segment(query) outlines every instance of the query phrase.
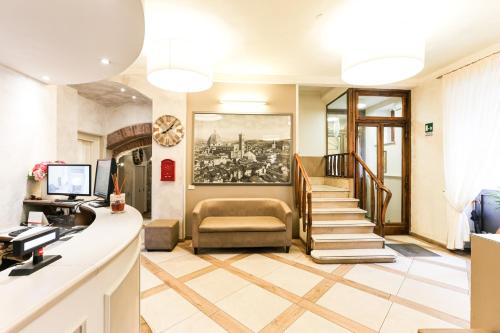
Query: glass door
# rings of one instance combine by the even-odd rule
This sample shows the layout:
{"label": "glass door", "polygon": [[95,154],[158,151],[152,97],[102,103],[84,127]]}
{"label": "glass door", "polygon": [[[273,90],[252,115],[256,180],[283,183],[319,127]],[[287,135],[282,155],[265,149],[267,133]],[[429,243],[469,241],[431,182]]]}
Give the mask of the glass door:
{"label": "glass door", "polygon": [[[373,123],[371,124],[358,124],[356,134],[356,151],[374,174],[388,187],[392,194],[385,216],[385,224],[388,233],[401,233],[407,230],[407,222],[405,218],[405,201],[407,198],[406,184],[405,151],[405,140],[404,127]],[[376,206],[376,196],[372,196],[370,190],[370,179],[365,176],[361,187],[360,204],[361,208],[366,209],[368,218],[371,218],[371,208]]]}
{"label": "glass door", "polygon": [[[379,146],[378,137],[379,127],[375,125],[359,125],[356,132],[357,136],[356,140],[357,144],[357,152],[373,173],[378,177],[378,167],[379,159],[378,154]],[[366,174],[360,174],[360,170],[356,170],[361,178],[362,184],[355,190],[360,192],[359,199],[360,199],[359,206],[367,211],[366,217],[372,221],[376,216],[375,208],[377,203],[377,198],[371,187],[371,181]]]}
{"label": "glass door", "polygon": [[403,215],[403,193],[404,189],[403,174],[403,138],[404,140],[403,127],[382,126],[384,139],[383,146],[383,181],[385,186],[388,187],[392,194],[392,197],[389,203],[385,218],[385,224],[403,224],[404,220]]}

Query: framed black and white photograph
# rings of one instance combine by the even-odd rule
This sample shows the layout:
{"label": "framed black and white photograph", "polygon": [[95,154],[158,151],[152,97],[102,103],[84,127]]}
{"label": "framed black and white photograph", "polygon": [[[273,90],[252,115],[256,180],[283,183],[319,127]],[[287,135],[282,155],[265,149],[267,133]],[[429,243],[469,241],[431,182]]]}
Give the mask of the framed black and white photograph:
{"label": "framed black and white photograph", "polygon": [[210,113],[195,113],[193,121],[193,184],[201,185],[205,184],[210,185],[216,184],[235,185],[291,185],[292,124],[292,116],[288,114],[232,114]]}

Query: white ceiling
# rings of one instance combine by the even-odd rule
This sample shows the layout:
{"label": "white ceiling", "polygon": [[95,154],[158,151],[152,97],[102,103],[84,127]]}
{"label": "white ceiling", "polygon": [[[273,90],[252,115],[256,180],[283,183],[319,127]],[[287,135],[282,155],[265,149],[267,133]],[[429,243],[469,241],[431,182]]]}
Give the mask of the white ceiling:
{"label": "white ceiling", "polygon": [[[400,13],[391,12],[392,17],[416,20],[426,36],[426,62],[424,70],[414,78],[397,84],[402,87],[412,86],[421,79],[453,62],[496,43],[500,43],[500,0],[278,0],[144,0],[146,20],[146,41],[141,57],[136,59],[143,44],[144,24],[141,0],[91,0],[79,1],[57,0],[34,1],[30,0],[0,0],[0,63],[37,79],[47,75],[51,77],[51,83],[61,84],[91,82],[111,77],[123,71],[133,62],[126,72],[145,74],[145,57],[148,42],[153,39],[170,37],[195,38],[200,42],[200,54],[215,56],[214,80],[222,82],[296,83],[304,85],[344,86],[340,78],[340,55],[343,42],[352,25],[361,27],[368,11],[376,20],[391,9],[383,4],[398,1]],[[378,38],[369,25],[364,38]],[[102,56],[111,59],[110,66],[102,66],[99,61]],[[366,4],[379,4],[375,10],[366,11]],[[356,11],[348,12],[346,8],[358,8],[359,16]],[[395,19],[394,32],[399,30]]]}
{"label": "white ceiling", "polygon": [[[45,0],[41,1],[25,0],[0,0],[0,64],[11,68],[39,80],[44,76],[50,76],[50,83],[57,84],[82,83],[100,80],[118,74],[131,65],[141,52],[144,36],[144,15],[141,0]],[[102,57],[110,59],[111,63],[107,66],[100,63]]]}
{"label": "white ceiling", "polygon": [[[215,64],[215,81],[287,83],[335,85],[344,84],[340,79],[340,42],[350,28],[341,22],[351,22],[356,25],[364,24],[356,14],[348,18],[344,6],[356,3],[362,12],[363,5],[374,0],[241,0],[145,0],[147,29],[146,40],[169,35],[182,34],[197,37],[200,42],[200,52],[219,51],[219,57]],[[407,86],[419,79],[457,60],[500,41],[500,0],[398,0],[403,6],[401,13],[391,13],[403,19],[414,18],[426,36],[426,62],[424,70],[415,78],[402,83]],[[139,59],[130,71],[144,72],[144,59]],[[391,9],[380,5],[379,12],[371,13],[375,18]],[[366,38],[377,38],[370,34],[372,29],[366,27]],[[383,4],[393,0],[377,0],[377,4]],[[208,47],[202,46],[201,41],[209,41]],[[396,23],[393,29],[399,29]]]}

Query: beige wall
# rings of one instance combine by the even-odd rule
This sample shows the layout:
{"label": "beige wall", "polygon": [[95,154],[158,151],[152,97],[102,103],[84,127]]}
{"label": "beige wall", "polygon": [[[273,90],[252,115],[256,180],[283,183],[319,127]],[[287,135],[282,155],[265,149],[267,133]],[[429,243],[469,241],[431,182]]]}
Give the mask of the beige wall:
{"label": "beige wall", "polygon": [[78,132],[102,136],[105,141],[106,129],[106,114],[109,110],[105,107],[93,101],[80,96],[75,89],[65,86],[57,86],[57,158],[69,163],[78,163]]}
{"label": "beige wall", "polygon": [[[185,196],[186,148],[186,140],[184,139],[177,145],[173,147],[164,147],[153,141],[152,146],[152,183],[151,187],[152,209],[152,219],[166,218],[173,219],[178,219],[180,222],[180,238],[184,238],[184,228]],[[186,94],[169,92],[162,90],[151,85],[143,75],[121,75],[113,80],[127,85],[139,91],[152,100],[152,120],[155,121],[159,116],[168,114],[176,117],[180,120],[182,124],[186,124],[187,120],[186,109]],[[176,163],[176,180],[173,182],[164,182],[160,181],[160,167],[162,159],[173,159]],[[189,136],[190,131],[186,131],[186,136]]]}
{"label": "beige wall", "polygon": [[[443,141],[442,131],[443,125],[441,80],[431,79],[412,90],[412,117],[411,121],[412,131],[412,148],[411,167],[412,171],[411,216],[411,231],[420,235],[445,244],[447,239],[446,208],[446,200],[444,196]],[[434,131],[433,136],[425,136],[424,124],[434,122]]]}
{"label": "beige wall", "polygon": [[107,110],[106,115],[105,124],[106,122],[106,134],[112,133],[112,132],[122,128],[136,124],[152,122],[152,105],[138,104],[133,103],[129,103],[121,106],[117,107]]}
{"label": "beige wall", "polygon": [[319,92],[309,91],[300,91],[299,94],[298,139],[298,152],[303,156],[324,156],[326,153],[326,105]]}
{"label": "beige wall", "polygon": [[[187,170],[186,179],[188,185],[192,183],[192,156],[193,112],[220,112],[235,113],[239,110],[231,109],[219,103],[219,99],[241,99],[246,96],[255,97],[266,100],[268,104],[258,113],[281,113],[293,115],[293,133],[295,133],[296,120],[295,116],[296,104],[296,94],[295,85],[267,85],[233,84],[216,83],[212,88],[204,92],[188,94],[187,99],[187,155]],[[284,200],[291,208],[293,203],[292,186],[250,186],[198,185],[193,189],[188,189],[186,193],[186,228],[187,236],[191,235],[191,213],[195,205],[203,199],[219,197],[269,197]],[[294,234],[298,234],[297,228],[298,224],[294,223]],[[291,145],[295,148],[295,140]],[[295,136],[291,139],[296,140]]]}

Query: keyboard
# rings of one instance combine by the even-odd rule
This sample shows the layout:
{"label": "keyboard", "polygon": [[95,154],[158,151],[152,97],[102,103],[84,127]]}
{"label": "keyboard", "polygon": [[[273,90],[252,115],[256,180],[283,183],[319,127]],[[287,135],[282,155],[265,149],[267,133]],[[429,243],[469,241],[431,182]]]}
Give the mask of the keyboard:
{"label": "keyboard", "polygon": [[109,207],[109,202],[101,201],[97,201],[93,202],[90,202],[89,205],[90,206],[94,208]]}
{"label": "keyboard", "polygon": [[77,233],[86,229],[86,226],[75,226],[71,228],[59,228],[59,237],[61,238],[65,236],[70,234]]}
{"label": "keyboard", "polygon": [[13,231],[9,233],[7,234],[12,237],[16,237],[22,233],[31,229],[33,227],[27,227]]}

